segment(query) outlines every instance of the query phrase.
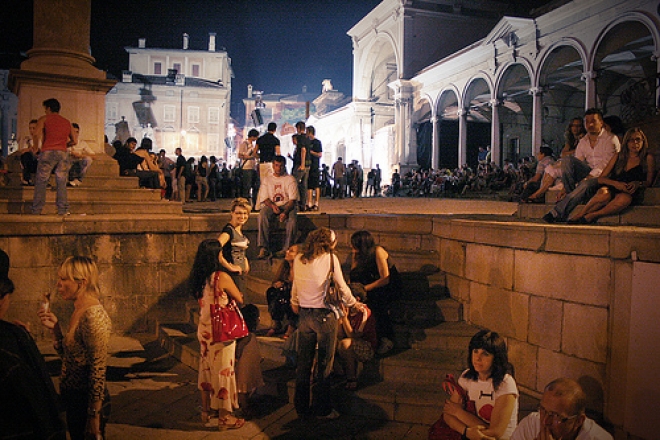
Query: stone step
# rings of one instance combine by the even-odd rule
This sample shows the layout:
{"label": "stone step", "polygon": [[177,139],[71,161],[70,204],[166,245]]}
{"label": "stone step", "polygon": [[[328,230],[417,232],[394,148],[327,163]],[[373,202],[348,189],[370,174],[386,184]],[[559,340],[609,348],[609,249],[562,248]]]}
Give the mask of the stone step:
{"label": "stone step", "polygon": [[461,349],[448,349],[444,350],[432,349],[411,349],[403,350],[385,358],[380,359],[380,370],[381,378],[387,382],[394,382],[401,381],[404,377],[406,383],[419,384],[441,384],[448,373],[455,374],[462,372],[466,365],[467,345]]}
{"label": "stone step", "polygon": [[[93,201],[98,200],[102,197],[104,201],[124,200],[127,201],[161,201],[161,190],[134,187],[128,188],[111,188],[79,186],[77,187],[67,187],[67,198],[69,201],[76,200],[88,200]],[[0,187],[0,199],[6,198],[17,199],[32,202],[34,191],[34,187],[24,186],[20,188],[4,188]],[[49,188],[46,192],[46,199],[47,203],[56,200],[56,191]]]}
{"label": "stone step", "polygon": [[[149,202],[131,201],[104,201],[106,200],[87,201],[73,200],[69,199],[69,210],[75,214],[95,215],[110,214],[159,214],[176,215],[181,214],[181,204],[178,202],[169,202],[165,200],[161,200]],[[6,212],[10,214],[27,214],[31,213],[32,201],[12,201],[0,200],[0,212]],[[56,214],[57,210],[54,198],[51,202],[47,201],[42,212],[44,214]]]}
{"label": "stone step", "polygon": [[431,349],[448,350],[465,349],[469,344],[470,339],[480,329],[463,321],[457,322],[445,322],[440,325],[428,328],[407,328],[407,346],[416,349]]}
{"label": "stone step", "polygon": [[[608,225],[622,225],[637,226],[660,227],[660,205],[649,206],[643,205],[630,207],[618,214],[603,217],[598,220],[597,224]],[[540,219],[548,212],[552,209],[554,205],[546,204],[520,204],[518,210],[518,217],[526,219]]]}

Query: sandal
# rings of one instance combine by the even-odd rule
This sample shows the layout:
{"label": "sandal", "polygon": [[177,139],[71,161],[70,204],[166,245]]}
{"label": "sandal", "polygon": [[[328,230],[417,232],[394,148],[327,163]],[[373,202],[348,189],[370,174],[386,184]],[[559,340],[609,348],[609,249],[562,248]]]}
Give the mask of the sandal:
{"label": "sandal", "polygon": [[345,389],[349,391],[354,391],[357,389],[357,385],[358,383],[356,379],[348,379],[345,385]]}
{"label": "sandal", "polygon": [[218,414],[217,410],[211,410],[202,410],[201,413],[201,422],[207,426],[210,424],[212,419],[216,419],[218,418]]}
{"label": "sandal", "polygon": [[229,418],[234,416],[227,415],[223,418],[218,420],[218,427],[221,432],[228,429],[239,429],[245,425],[245,419],[239,418],[234,417],[234,424],[228,422]]}

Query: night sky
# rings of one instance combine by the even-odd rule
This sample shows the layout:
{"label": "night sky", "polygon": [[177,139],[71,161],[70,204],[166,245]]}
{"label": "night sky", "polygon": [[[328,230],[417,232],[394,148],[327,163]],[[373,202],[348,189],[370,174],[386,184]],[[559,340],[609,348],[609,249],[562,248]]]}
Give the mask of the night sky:
{"label": "night sky", "polygon": [[[321,93],[323,79],[330,78],[334,88],[350,96],[352,92],[352,44],[346,32],[378,4],[379,0],[92,0],[91,51],[96,60],[96,66],[120,79],[122,70],[128,68],[128,56],[123,47],[137,46],[139,37],[145,37],[147,47],[182,48],[182,33],[188,33],[190,37],[189,49],[207,50],[208,46],[208,33],[216,32],[216,49],[225,48],[231,59],[235,77],[232,92],[232,116],[242,122],[242,99],[246,96],[248,84],[265,93],[299,94],[306,85],[310,93]],[[32,48],[32,2],[28,0],[5,0],[0,20],[0,68],[17,68],[21,60],[20,54]],[[523,0],[526,5],[548,3],[541,0]]]}

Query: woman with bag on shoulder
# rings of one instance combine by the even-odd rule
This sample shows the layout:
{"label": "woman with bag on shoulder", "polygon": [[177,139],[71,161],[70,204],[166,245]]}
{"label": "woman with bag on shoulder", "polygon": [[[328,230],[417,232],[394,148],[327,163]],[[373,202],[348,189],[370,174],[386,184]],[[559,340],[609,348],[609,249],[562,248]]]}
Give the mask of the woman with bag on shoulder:
{"label": "woman with bag on shoulder", "polygon": [[266,335],[272,337],[284,331],[283,339],[288,339],[293,333],[297,325],[297,315],[293,313],[290,302],[293,279],[293,272],[292,267],[294,259],[299,252],[300,245],[294,244],[287,249],[284,258],[279,265],[271,286],[267,289],[266,295],[268,306],[268,310],[271,316],[272,324]]}
{"label": "woman with bag on shoulder", "polygon": [[249,272],[250,268],[249,261],[246,254],[249,244],[249,239],[243,233],[243,227],[249,219],[251,208],[250,202],[244,198],[236,198],[231,202],[230,212],[231,216],[230,220],[224,227],[218,239],[222,247],[222,251],[220,255],[220,262],[224,271],[229,273],[237,287],[241,291],[245,289],[244,277]]}
{"label": "woman with bag on shoulder", "polygon": [[351,260],[350,279],[351,284],[356,283],[362,284],[367,294],[365,302],[372,311],[376,322],[376,330],[379,341],[379,345],[376,351],[378,355],[384,355],[393,348],[394,330],[390,317],[390,307],[400,288],[400,278],[395,266],[389,262],[389,253],[382,247],[376,244],[373,236],[368,230],[360,230],[351,235],[352,256]]}
{"label": "woman with bag on shoulder", "polygon": [[507,348],[503,338],[497,333],[485,329],[476,333],[470,340],[468,354],[468,369],[463,372],[456,383],[450,375],[442,385],[451,397],[445,403],[442,418],[432,426],[429,433],[429,440],[492,439],[509,439],[517,426],[518,414],[518,400],[519,394],[516,383],[512,376],[513,368],[508,361]]}
{"label": "woman with bag on shoulder", "polygon": [[241,428],[245,424],[245,420],[234,416],[233,411],[238,408],[238,394],[234,369],[236,340],[222,342],[214,340],[214,332],[211,311],[215,303],[225,308],[233,301],[239,304],[243,304],[243,296],[234,283],[229,274],[223,271],[220,261],[221,245],[217,239],[208,239],[200,243],[189,277],[190,288],[194,297],[199,302],[200,314],[197,336],[200,344],[200,360],[198,380],[198,388],[201,392],[202,406],[202,422],[209,426],[213,426],[211,420],[217,411],[217,425],[220,430]]}
{"label": "woman with bag on shoulder", "polygon": [[[292,310],[299,315],[297,363],[294,405],[299,418],[307,418],[314,415],[322,419],[336,419],[340,414],[332,408],[330,400],[330,384],[328,377],[332,370],[337,341],[338,317],[325,303],[327,279],[329,274],[333,272],[332,279],[343,303],[350,308],[357,302],[343,278],[338,258],[333,252],[336,245],[336,237],[333,231],[324,226],[309,233],[300,253],[295,257],[293,265],[294,276],[291,297]],[[318,354],[314,386],[311,387],[312,368],[318,345]],[[310,392],[313,396],[310,408]]]}

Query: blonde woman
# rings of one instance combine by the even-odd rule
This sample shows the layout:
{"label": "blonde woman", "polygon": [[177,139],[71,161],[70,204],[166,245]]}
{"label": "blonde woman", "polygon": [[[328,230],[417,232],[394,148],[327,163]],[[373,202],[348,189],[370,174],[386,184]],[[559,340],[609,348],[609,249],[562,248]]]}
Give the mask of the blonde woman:
{"label": "blonde woman", "polygon": [[97,264],[90,258],[83,256],[71,256],[63,262],[58,271],[57,293],[64,300],[73,302],[74,310],[69,322],[68,332],[64,333],[57,317],[48,307],[42,307],[38,314],[44,327],[50,329],[55,341],[53,345],[62,359],[62,367],[60,390],[66,413],[68,431],[72,440],[103,436],[105,427],[109,414],[109,395],[106,388],[106,362],[111,326],[111,321],[99,300],[100,292]]}
{"label": "blonde woman", "polygon": [[244,291],[244,285],[243,278],[250,271],[250,266],[246,254],[249,244],[249,239],[244,235],[242,229],[249,219],[251,208],[250,202],[244,198],[237,198],[232,201],[230,209],[231,216],[230,220],[224,227],[218,239],[222,248],[219,260],[223,270],[230,274],[240,291]]}

